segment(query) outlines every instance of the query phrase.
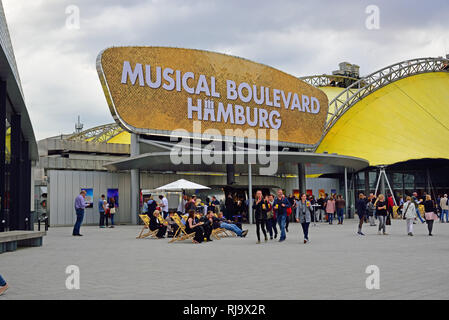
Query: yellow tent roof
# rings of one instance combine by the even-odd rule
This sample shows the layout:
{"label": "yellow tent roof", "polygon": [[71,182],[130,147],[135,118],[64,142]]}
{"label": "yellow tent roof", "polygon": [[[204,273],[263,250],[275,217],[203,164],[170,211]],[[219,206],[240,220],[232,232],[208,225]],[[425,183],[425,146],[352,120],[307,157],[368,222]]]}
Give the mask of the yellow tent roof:
{"label": "yellow tent roof", "polygon": [[370,94],[355,104],[341,116],[329,131],[320,144],[316,151],[320,153],[324,151],[367,159],[371,165],[388,164],[414,159],[431,158],[449,158],[449,143],[447,139],[449,135],[449,73],[441,72],[434,72],[411,76],[391,83]]}

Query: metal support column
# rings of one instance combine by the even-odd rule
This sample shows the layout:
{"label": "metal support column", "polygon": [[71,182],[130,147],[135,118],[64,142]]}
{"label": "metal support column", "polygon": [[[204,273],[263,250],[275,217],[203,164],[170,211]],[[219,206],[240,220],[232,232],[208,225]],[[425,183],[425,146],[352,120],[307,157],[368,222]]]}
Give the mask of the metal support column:
{"label": "metal support column", "polygon": [[252,206],[253,202],[252,193],[252,168],[251,163],[248,163],[248,209],[249,223],[252,224],[253,224],[253,211]]}
{"label": "metal support column", "polygon": [[9,221],[10,219],[10,230],[20,230],[22,215],[20,208],[21,196],[21,175],[20,171],[21,167],[20,165],[21,161],[21,153],[22,149],[21,144],[21,116],[17,114],[11,115],[11,175],[10,179],[11,183],[10,214]]}
{"label": "metal support column", "polygon": [[300,194],[306,193],[306,182],[305,165],[302,163],[298,163],[298,187]]}
{"label": "metal support column", "polygon": [[370,186],[369,175],[369,171],[367,170],[365,170],[364,174],[365,190],[365,194],[367,197],[370,193]]}
{"label": "metal support column", "polygon": [[348,192],[348,182],[347,173],[347,169],[345,166],[344,171],[344,179],[345,191],[344,189],[345,195],[344,197],[345,201],[345,212],[348,218],[349,218],[348,205],[349,205]]}
{"label": "metal support column", "polygon": [[21,186],[19,206],[19,212],[21,213],[21,217],[19,226],[20,230],[32,230],[31,211],[31,164],[29,156],[29,141],[22,141],[21,146],[20,178],[21,182]]}
{"label": "metal support column", "polygon": [[6,101],[7,97],[6,86],[6,81],[0,81],[0,232],[6,231],[7,227],[6,222],[4,201],[5,197],[5,190],[6,168],[5,160],[6,138]]}
{"label": "metal support column", "polygon": [[[139,169],[130,169],[131,179],[131,220],[132,224],[137,224],[137,217],[140,212],[140,171]],[[138,135],[131,133],[131,139],[130,152],[131,156],[136,156],[140,154],[140,148]]]}

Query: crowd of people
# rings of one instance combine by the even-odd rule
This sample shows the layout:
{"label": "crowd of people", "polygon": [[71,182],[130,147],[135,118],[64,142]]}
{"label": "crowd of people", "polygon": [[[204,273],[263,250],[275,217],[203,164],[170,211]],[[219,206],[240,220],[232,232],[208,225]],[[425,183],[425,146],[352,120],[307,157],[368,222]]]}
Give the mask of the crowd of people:
{"label": "crowd of people", "polygon": [[[158,229],[157,237],[173,237],[178,227],[173,219],[173,215],[178,215],[188,231],[195,232],[194,242],[211,241],[210,236],[213,229],[222,228],[231,231],[244,238],[249,230],[242,230],[242,212],[248,209],[248,202],[240,198],[236,203],[234,197],[229,193],[224,203],[214,196],[206,199],[205,203],[195,195],[189,196],[183,195],[176,211],[170,211],[167,198],[163,195],[158,195],[158,202],[150,195],[144,201],[141,213],[149,215],[151,231]],[[302,194],[298,197],[283,194],[283,190],[279,189],[276,195],[263,193],[262,190],[257,190],[251,207],[254,213],[256,229],[257,243],[261,243],[261,234],[264,241],[276,239],[279,235],[279,242],[285,241],[290,221],[295,221],[301,224],[305,243],[309,243],[309,223],[325,222],[331,224],[335,221],[339,224],[344,224],[346,203],[341,195],[322,193],[317,199],[311,194]],[[364,236],[362,229],[365,222],[372,226],[378,226],[378,234],[387,235],[387,228],[394,216],[406,220],[407,235],[413,236],[413,225],[418,221],[427,224],[428,234],[432,236],[434,221],[439,220],[443,223],[449,223],[449,203],[447,194],[437,197],[436,201],[432,200],[431,194],[425,194],[419,198],[417,192],[413,192],[411,196],[400,197],[398,206],[390,193],[386,195],[370,193],[367,197],[363,192],[359,194],[355,204],[355,211],[359,219],[357,234]],[[113,198],[107,200],[103,194],[98,203],[98,210],[100,215],[99,228],[108,227],[111,218],[110,228],[114,228],[115,202]],[[82,236],[79,232],[84,215],[85,201],[85,190],[81,192],[75,200],[75,209],[77,218],[73,231],[73,236]],[[242,206],[242,211],[235,211],[236,206]],[[424,216],[420,211],[420,206],[424,207]],[[229,212],[235,213],[229,217]],[[159,221],[160,215],[164,221]]]}

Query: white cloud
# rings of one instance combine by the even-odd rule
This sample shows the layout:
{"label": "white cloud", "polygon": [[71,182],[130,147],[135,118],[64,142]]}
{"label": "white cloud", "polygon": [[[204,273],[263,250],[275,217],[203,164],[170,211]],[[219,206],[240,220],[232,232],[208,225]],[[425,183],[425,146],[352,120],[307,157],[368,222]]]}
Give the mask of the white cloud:
{"label": "white cloud", "polygon": [[[93,0],[3,0],[26,100],[37,138],[41,139],[53,135],[72,132],[77,115],[81,115],[86,128],[113,121],[106,103],[95,68],[96,55],[104,48],[119,45],[160,45],[204,49],[237,55],[278,68],[293,75],[304,75],[328,73],[336,69],[339,62],[348,61],[359,64],[362,73],[366,74],[398,61],[416,57],[442,55],[449,52],[449,22],[444,13],[449,11],[448,1],[437,0],[431,5],[417,1],[378,1],[356,0],[342,2],[330,1],[191,1]],[[381,15],[381,30],[367,30],[365,26],[365,7],[372,2],[379,6]],[[65,26],[65,7],[72,4],[80,7],[80,30],[68,30]]]}

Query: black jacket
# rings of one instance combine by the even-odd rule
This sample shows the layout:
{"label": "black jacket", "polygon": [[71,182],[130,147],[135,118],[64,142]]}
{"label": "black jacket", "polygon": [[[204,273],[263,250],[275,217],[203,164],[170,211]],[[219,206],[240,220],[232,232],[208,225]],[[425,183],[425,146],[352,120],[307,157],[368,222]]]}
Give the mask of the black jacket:
{"label": "black jacket", "polygon": [[267,218],[267,213],[269,206],[267,201],[263,200],[261,200],[257,205],[255,200],[253,204],[253,209],[255,209],[255,216],[256,220],[266,220]]}

